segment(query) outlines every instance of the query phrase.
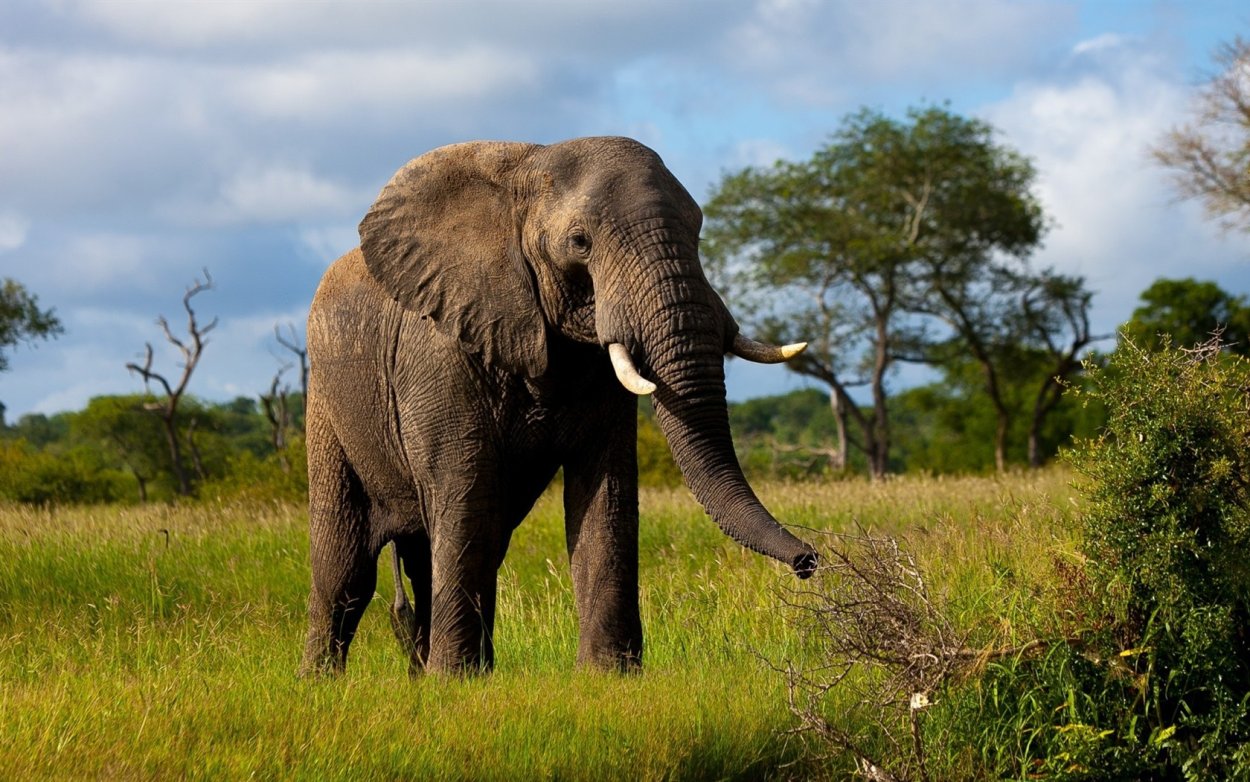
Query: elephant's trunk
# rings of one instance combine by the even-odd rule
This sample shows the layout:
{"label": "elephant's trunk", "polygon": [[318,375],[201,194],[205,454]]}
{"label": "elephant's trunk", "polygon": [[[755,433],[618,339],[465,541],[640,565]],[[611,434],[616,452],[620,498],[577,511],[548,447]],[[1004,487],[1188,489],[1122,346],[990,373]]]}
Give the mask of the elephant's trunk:
{"label": "elephant's trunk", "polygon": [[664,345],[649,345],[653,371],[658,385],[653,397],[658,421],[667,438],[675,460],[689,488],[722,530],[745,547],[790,565],[801,579],[812,575],[818,562],[814,549],[784,529],[764,507],[746,481],[735,453],[729,429],[723,366],[724,341],[715,332],[701,330],[669,332]]}

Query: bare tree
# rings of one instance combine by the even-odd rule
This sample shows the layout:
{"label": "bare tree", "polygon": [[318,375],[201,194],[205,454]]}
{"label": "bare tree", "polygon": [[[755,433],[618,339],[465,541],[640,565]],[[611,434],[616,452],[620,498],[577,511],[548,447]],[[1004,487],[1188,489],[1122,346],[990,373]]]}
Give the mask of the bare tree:
{"label": "bare tree", "polygon": [[305,342],[300,338],[293,324],[288,323],[287,327],[290,337],[284,338],[279,327],[275,325],[275,338],[281,346],[294,354],[297,358],[300,371],[300,393],[306,395],[307,391],[308,371],[307,347]]}
{"label": "bare tree", "polygon": [[1174,171],[1177,187],[1184,196],[1201,199],[1209,215],[1250,232],[1250,40],[1237,37],[1230,43],[1222,44],[1214,58],[1222,70],[1199,90],[1194,122],[1172,130],[1152,152],[1156,160]]}
{"label": "bare tree", "polygon": [[[213,287],[213,280],[205,268],[203,282],[197,279],[187,289],[182,299],[187,316],[187,339],[180,338],[173,333],[166,318],[162,314],[156,321],[161,328],[167,341],[178,349],[182,356],[182,373],[176,384],[171,384],[166,376],[152,369],[154,354],[152,344],[146,342],[145,359],[142,365],[132,362],[126,364],[127,369],[142,376],[146,388],[155,381],[164,393],[164,397],[147,403],[144,407],[159,417],[162,422],[179,493],[185,496],[191,494],[192,482],[185,465],[178,429],[178,407],[185,394],[188,383],[207,343],[205,337],[218,323],[217,317],[204,326],[199,323],[191,303],[193,297]],[[192,421],[188,431],[188,444],[197,474],[202,478],[205,472],[192,436],[196,422]]]}
{"label": "bare tree", "polygon": [[259,395],[263,411],[270,426],[270,438],[283,472],[290,472],[291,466],[286,451],[287,441],[286,434],[292,425],[289,404],[290,388],[286,385],[280,385],[281,376],[289,366],[284,366],[274,375],[268,392]]}

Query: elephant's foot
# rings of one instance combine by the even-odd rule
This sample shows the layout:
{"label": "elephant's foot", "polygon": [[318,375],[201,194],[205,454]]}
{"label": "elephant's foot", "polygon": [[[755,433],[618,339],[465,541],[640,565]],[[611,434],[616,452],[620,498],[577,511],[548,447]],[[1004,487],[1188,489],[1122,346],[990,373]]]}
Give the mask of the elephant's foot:
{"label": "elephant's foot", "polygon": [[311,679],[332,678],[340,676],[345,670],[345,661],[339,656],[331,653],[312,656],[306,655],[297,672],[297,676],[302,679]]}
{"label": "elephant's foot", "polygon": [[345,645],[330,634],[312,631],[308,636],[302,661],[297,673],[298,677],[303,679],[336,677],[344,673],[346,666],[347,650]]}
{"label": "elephant's foot", "polygon": [[584,650],[578,652],[577,666],[582,669],[595,670],[611,673],[630,674],[640,674],[642,670],[642,660],[641,651],[626,650],[598,650],[594,651]]}

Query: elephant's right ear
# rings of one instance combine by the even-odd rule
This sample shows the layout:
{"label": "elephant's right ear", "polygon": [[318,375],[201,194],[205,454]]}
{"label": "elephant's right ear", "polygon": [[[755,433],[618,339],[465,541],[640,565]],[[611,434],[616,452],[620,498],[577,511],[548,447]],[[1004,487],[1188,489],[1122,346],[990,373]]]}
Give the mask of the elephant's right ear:
{"label": "elephant's right ear", "polygon": [[528,144],[496,142],[470,142],[439,148],[412,160],[395,174],[359,225],[361,248],[369,271],[382,286],[406,308],[434,320],[438,329],[483,355],[484,361],[533,377],[543,374],[547,361],[545,324],[532,278],[515,244],[513,197],[508,177],[537,146]]}

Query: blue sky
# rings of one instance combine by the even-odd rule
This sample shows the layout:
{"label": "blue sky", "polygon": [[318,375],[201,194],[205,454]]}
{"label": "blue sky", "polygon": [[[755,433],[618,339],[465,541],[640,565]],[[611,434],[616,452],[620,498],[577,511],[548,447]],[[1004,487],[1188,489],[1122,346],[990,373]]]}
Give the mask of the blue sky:
{"label": "blue sky", "polygon": [[[941,103],[994,124],[1003,142],[1031,156],[1039,169],[1038,192],[1055,224],[1035,262],[1086,276],[1095,291],[1094,328],[1107,333],[1129,316],[1139,292],[1158,276],[1196,276],[1250,294],[1250,238],[1206,222],[1196,204],[1179,203],[1145,149],[1187,116],[1193,89],[1211,71],[1211,51],[1221,41],[1250,33],[1250,9],[1242,2],[1145,2],[937,0],[722,0],[378,2],[321,1],[7,0],[0,8],[0,276],[14,276],[56,310],[67,330],[57,341],[16,350],[0,389],[9,416],[80,408],[93,395],[142,389],[123,367],[153,341],[159,369],[176,372],[153,319],[160,313],[181,324],[180,292],[207,266],[218,287],[196,299],[201,315],[221,319],[191,387],[194,393],[215,400],[265,391],[280,362],[273,325],[300,322],[327,263],[356,244],[355,225],[392,172],[410,158],[441,144],[481,137],[546,142],[592,134],[629,134],[656,149],[696,198],[704,199],[723,171],[809,155],[848,113],[866,105],[899,115],[910,105]],[[727,380],[732,398],[788,391],[802,382],[784,369],[730,363]]]}

